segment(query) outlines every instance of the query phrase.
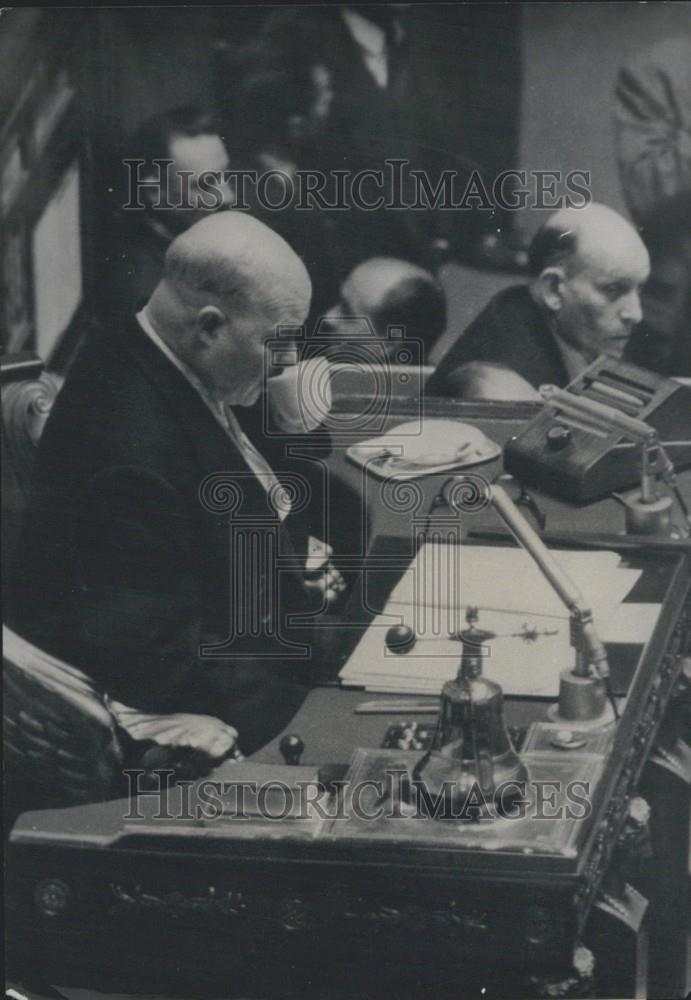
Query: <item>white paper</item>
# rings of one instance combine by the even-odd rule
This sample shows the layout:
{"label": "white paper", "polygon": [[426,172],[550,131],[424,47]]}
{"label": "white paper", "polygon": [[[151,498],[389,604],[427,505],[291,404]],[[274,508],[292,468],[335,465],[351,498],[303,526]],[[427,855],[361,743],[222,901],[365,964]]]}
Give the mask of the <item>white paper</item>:
{"label": "white paper", "polygon": [[[431,629],[421,635],[411,653],[399,655],[391,652],[385,644],[386,631],[396,619],[379,615],[367,630],[360,643],[341,673],[341,679],[345,684],[390,685],[392,690],[408,690],[412,692],[438,694],[444,682],[456,676],[460,660],[461,643],[434,633]],[[483,672],[501,685],[506,693],[542,696],[557,696],[559,671],[575,665],[575,654],[569,643],[569,627],[567,619],[539,618],[532,617],[529,624],[540,632],[556,632],[556,635],[540,635],[533,641],[517,638],[496,638],[483,647],[486,657]],[[480,625],[501,635],[522,632],[526,617],[510,613],[481,615]],[[400,622],[413,626],[416,609],[398,607]]]}
{"label": "white paper", "polygon": [[[477,605],[482,608],[561,616],[566,612],[564,604],[527,552],[523,549],[468,545],[461,546],[427,543],[421,547],[416,557],[393,591],[391,597],[392,602],[424,604],[430,607],[458,607],[459,603]],[[583,596],[586,605],[597,616],[607,616],[625,598],[641,575],[641,570],[621,568],[619,554],[608,551],[560,551],[552,555]]]}
{"label": "white paper", "polygon": [[[557,697],[560,672],[575,666],[575,652],[570,643],[569,612],[524,550],[493,547],[428,544],[423,546],[390,597],[383,614],[375,618],[340,674],[343,684],[363,686],[372,691],[426,694],[438,694],[444,682],[456,676],[462,645],[447,636],[465,627],[468,602],[479,607],[479,626],[497,635],[487,643],[484,673],[500,684],[506,694]],[[621,604],[641,575],[641,571],[620,567],[620,556],[613,552],[559,552],[555,557],[570,578],[576,583],[593,612],[596,628],[602,641],[644,643],[652,632],[660,610],[658,605]],[[411,626],[417,637],[413,650],[405,655],[391,652],[385,644],[386,631],[393,625]]]}
{"label": "white paper", "polygon": [[661,605],[645,603],[625,603],[616,608],[612,616],[602,626],[598,633],[602,641],[610,643],[622,643],[645,644],[652,634],[660,614]]}

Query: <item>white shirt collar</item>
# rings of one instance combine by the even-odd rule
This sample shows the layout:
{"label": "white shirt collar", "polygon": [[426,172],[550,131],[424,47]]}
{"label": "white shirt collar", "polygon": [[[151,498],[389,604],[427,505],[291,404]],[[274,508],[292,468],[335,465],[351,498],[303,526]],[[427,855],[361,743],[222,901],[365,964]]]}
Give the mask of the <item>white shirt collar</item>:
{"label": "white shirt collar", "polygon": [[343,7],[341,13],[347,27],[357,44],[370,55],[379,56],[383,54],[386,48],[386,36],[384,30],[379,26],[351,8]]}
{"label": "white shirt collar", "polygon": [[[366,68],[381,89],[386,89],[389,81],[388,48],[386,34],[382,28],[358,12],[348,7],[343,7],[341,11],[342,18],[353,39],[361,49],[363,62]],[[394,29],[396,36],[396,41],[400,42],[403,36],[403,30],[398,22],[394,22]]]}

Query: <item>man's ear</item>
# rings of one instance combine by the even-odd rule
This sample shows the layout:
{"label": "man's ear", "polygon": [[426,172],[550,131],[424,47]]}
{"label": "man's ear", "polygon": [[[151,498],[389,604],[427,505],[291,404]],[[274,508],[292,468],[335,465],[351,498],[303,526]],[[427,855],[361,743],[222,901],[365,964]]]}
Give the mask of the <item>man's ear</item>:
{"label": "man's ear", "polygon": [[545,306],[551,311],[556,313],[561,310],[563,303],[563,294],[565,279],[565,275],[563,269],[557,266],[552,266],[544,269],[541,273],[536,283],[538,295]]}
{"label": "man's ear", "polygon": [[216,339],[221,328],[225,322],[225,317],[222,311],[215,306],[209,305],[201,309],[197,316],[197,326],[204,341],[210,343]]}

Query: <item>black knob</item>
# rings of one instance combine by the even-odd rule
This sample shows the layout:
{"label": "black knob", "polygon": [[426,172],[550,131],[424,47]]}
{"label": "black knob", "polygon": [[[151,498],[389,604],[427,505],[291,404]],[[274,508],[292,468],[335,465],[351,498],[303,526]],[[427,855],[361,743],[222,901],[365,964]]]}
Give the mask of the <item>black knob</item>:
{"label": "black knob", "polygon": [[291,765],[298,765],[305,748],[304,743],[298,735],[294,734],[288,734],[280,740],[279,748],[286,764]]}
{"label": "black knob", "polygon": [[387,630],[385,641],[388,649],[392,652],[398,654],[403,654],[407,653],[414,647],[416,640],[416,636],[414,630],[409,626],[402,625],[398,626],[393,626]]}
{"label": "black knob", "polygon": [[560,424],[556,424],[547,431],[547,445],[550,450],[557,451],[562,449],[568,445],[571,441],[571,432],[569,428]]}

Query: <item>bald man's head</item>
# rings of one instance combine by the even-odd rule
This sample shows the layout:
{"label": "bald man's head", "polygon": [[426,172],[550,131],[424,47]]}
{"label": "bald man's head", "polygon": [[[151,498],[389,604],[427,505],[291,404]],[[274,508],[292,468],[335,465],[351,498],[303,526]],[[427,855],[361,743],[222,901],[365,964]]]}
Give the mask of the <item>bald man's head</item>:
{"label": "bald man's head", "polygon": [[425,349],[429,349],[446,328],[447,310],[444,290],[432,274],[415,264],[395,258],[377,257],[365,261],[355,267],[342,285],[339,310],[345,316],[364,316],[370,320],[377,336],[385,340],[391,327],[403,328],[406,339],[419,340]]}
{"label": "bald man's head", "polygon": [[261,390],[264,371],[264,344],[276,334],[278,327],[299,327],[304,323],[310,304],[311,285],[305,266],[285,241],[261,222],[244,213],[232,211],[208,216],[176,238],[167,251],[162,279],[153,294],[147,309],[159,333],[216,397],[242,405],[252,405]]}
{"label": "bald man's head", "polygon": [[166,254],[163,279],[200,294],[210,294],[227,303],[243,306],[256,300],[298,305],[309,304],[311,285],[305,266],[283,238],[260,221],[243,212],[210,215],[193,226],[172,242]]}
{"label": "bald man's head", "polygon": [[635,228],[618,213],[601,204],[593,203],[583,209],[563,209],[551,216],[533,239],[530,250],[531,290],[534,299],[547,312],[559,337],[590,361],[602,352],[621,357],[634,325],[642,319],[639,293],[649,274],[649,259],[647,251]]}
{"label": "bald man's head", "polygon": [[541,397],[531,384],[516,372],[501,364],[479,361],[471,361],[460,366],[448,374],[446,381],[448,388],[448,394],[458,399],[473,400],[540,401]]}

